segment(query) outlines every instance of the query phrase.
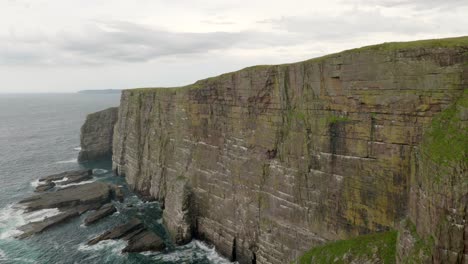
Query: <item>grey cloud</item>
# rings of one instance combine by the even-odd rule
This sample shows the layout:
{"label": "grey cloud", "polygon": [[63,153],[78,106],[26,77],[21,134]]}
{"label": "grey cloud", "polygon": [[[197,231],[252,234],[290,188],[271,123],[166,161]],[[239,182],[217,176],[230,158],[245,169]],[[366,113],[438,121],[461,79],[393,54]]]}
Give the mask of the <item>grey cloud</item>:
{"label": "grey cloud", "polygon": [[365,2],[381,6],[388,7],[409,7],[409,8],[426,10],[429,9],[442,9],[447,11],[451,8],[463,6],[468,6],[468,2],[465,0],[372,0],[368,1],[363,1]]}
{"label": "grey cloud", "polygon": [[134,24],[118,22],[104,25],[111,30],[105,30],[98,27],[94,27],[87,30],[85,34],[80,36],[66,34],[62,34],[59,45],[60,49],[73,53],[78,56],[90,57],[98,59],[122,61],[141,61],[150,60],[158,57],[170,55],[198,53],[229,47],[245,37],[242,33],[215,32],[211,33],[184,33],[172,32],[149,28]]}
{"label": "grey cloud", "polygon": [[406,35],[411,35],[417,33],[421,33],[430,32],[432,25],[428,24],[415,18],[395,17],[384,16],[377,10],[371,11],[353,10],[342,13],[338,16],[332,17],[325,17],[320,15],[307,17],[284,17],[277,19],[259,21],[259,23],[270,23],[274,28],[294,32],[303,33],[305,37],[308,37],[312,39],[316,38],[324,41],[329,40],[335,40],[339,39],[344,40],[355,37],[363,36],[367,34],[384,33],[396,33]]}
{"label": "grey cloud", "polygon": [[258,47],[286,45],[295,39],[291,37],[285,40],[282,36],[275,34],[250,31],[236,32],[186,33],[167,31],[125,22],[118,22],[106,23],[100,23],[87,26],[81,34],[66,32],[62,32],[54,36],[43,36],[39,39],[33,41],[29,38],[4,38],[0,43],[0,64],[14,63],[47,64],[99,64],[111,62],[144,62],[167,56],[207,53],[212,51],[228,49],[232,47],[258,48]]}

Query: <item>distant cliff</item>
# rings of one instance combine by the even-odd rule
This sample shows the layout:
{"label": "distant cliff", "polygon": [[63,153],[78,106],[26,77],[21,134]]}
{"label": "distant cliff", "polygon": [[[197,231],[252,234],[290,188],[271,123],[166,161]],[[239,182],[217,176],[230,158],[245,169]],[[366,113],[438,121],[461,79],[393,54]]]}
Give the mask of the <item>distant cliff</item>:
{"label": "distant cliff", "polygon": [[105,157],[110,158],[112,154],[112,142],[114,130],[114,126],[117,121],[118,113],[118,107],[113,107],[102,111],[94,113],[88,115],[85,122],[81,128],[81,133],[80,140],[81,150],[78,157],[78,162],[83,162],[101,159]]}
{"label": "distant cliff", "polygon": [[[123,91],[113,142],[113,166],[116,173],[125,176],[130,186],[140,194],[156,199],[164,205],[163,219],[175,242],[182,244],[196,237],[213,243],[222,254],[241,263],[289,263],[300,259],[304,263],[327,263],[331,260],[341,260],[345,263],[385,263],[395,259],[400,263],[464,263],[468,262],[467,188],[468,37],[451,39],[385,44],[361,48],[293,64],[268,66],[258,66],[200,81],[185,87],[169,89],[136,89]],[[326,246],[317,252],[309,249],[329,242],[387,230],[397,230]],[[351,249],[362,243],[367,250]]]}

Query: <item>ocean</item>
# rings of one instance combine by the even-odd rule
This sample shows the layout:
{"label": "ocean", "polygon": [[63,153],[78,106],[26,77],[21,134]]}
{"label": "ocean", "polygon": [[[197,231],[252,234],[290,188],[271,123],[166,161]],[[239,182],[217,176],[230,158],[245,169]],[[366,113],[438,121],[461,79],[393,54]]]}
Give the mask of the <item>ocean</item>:
{"label": "ocean", "polygon": [[101,242],[93,246],[86,246],[87,241],[114,226],[123,223],[131,217],[136,216],[150,223],[155,231],[167,241],[167,235],[161,223],[161,211],[157,202],[143,202],[127,189],[124,203],[116,203],[118,212],[88,227],[81,225],[86,214],[54,227],[27,239],[20,240],[13,238],[19,232],[15,229],[26,223],[39,220],[57,213],[56,209],[49,209],[26,213],[12,206],[17,202],[32,195],[38,178],[69,170],[84,168],[94,169],[96,175],[92,181],[106,181],[125,186],[124,178],[112,175],[110,161],[81,165],[77,163],[80,128],[87,114],[114,106],[119,106],[120,94],[0,94],[0,264],[36,263],[41,264],[64,263],[100,263],[195,263],[199,264],[218,263],[231,263],[216,253],[216,249],[197,240],[183,246],[170,246],[165,252],[151,252],[124,254],[120,253],[126,242],[109,240]]}

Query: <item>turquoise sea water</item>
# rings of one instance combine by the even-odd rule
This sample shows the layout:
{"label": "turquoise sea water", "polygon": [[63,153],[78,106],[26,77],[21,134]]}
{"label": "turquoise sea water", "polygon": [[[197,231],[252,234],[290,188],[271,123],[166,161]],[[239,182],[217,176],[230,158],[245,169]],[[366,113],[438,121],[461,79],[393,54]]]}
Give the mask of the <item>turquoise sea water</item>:
{"label": "turquoise sea water", "polygon": [[116,94],[97,95],[85,94],[23,94],[19,95],[0,95],[0,264],[33,263],[43,264],[56,263],[188,263],[230,263],[217,254],[214,248],[198,241],[194,241],[184,246],[176,247],[172,246],[164,252],[156,253],[147,252],[143,253],[121,254],[120,250],[126,245],[121,241],[104,241],[94,246],[85,246],[86,241],[111,227],[124,222],[130,217],[137,216],[162,237],[167,237],[164,228],[161,224],[161,210],[156,202],[143,202],[127,190],[125,203],[116,203],[119,212],[89,227],[83,227],[82,222],[86,215],[54,227],[42,233],[21,241],[12,237],[17,233],[16,228],[21,225],[57,213],[54,209],[26,213],[12,207],[16,202],[33,194],[34,187],[40,177],[64,171],[86,167],[96,169],[98,174],[93,180],[113,182],[125,186],[124,178],[113,176],[110,170],[110,162],[91,163],[84,166],[77,163],[76,159],[79,149],[79,130],[87,114],[113,106],[118,106],[120,96]]}

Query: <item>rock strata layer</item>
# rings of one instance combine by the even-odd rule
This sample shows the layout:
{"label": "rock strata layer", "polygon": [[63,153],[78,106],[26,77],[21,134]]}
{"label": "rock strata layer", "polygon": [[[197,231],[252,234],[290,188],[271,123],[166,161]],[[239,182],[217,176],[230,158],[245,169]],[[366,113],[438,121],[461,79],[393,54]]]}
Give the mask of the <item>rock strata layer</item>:
{"label": "rock strata layer", "polygon": [[[241,263],[289,263],[311,248],[329,241],[348,238],[363,234],[397,228],[407,216],[419,226],[415,232],[428,239],[433,236],[436,242],[429,245],[426,253],[437,263],[463,263],[466,259],[466,202],[466,159],[435,167],[418,151],[434,119],[467,93],[468,85],[468,37],[452,39],[406,43],[391,43],[347,51],[299,63],[273,66],[258,66],[200,81],[186,87],[171,89],[136,89],[123,91],[113,142],[113,168],[116,173],[125,176],[131,188],[143,195],[156,199],[164,205],[163,218],[174,241],[185,244],[193,235],[213,243],[222,254]],[[461,104],[457,121],[466,120],[465,104]],[[452,146],[466,146],[466,126],[459,141]],[[445,145],[444,141],[435,143],[436,149]],[[440,181],[432,177],[435,171]],[[466,157],[465,150],[459,155]]]}
{"label": "rock strata layer", "polygon": [[114,107],[88,115],[81,129],[81,135],[80,139],[81,143],[81,150],[78,157],[78,162],[83,162],[97,160],[105,158],[109,158],[112,154],[112,143],[114,126],[117,120],[118,114],[118,107]]}
{"label": "rock strata layer", "polygon": [[114,239],[122,239],[128,242],[128,245],[121,252],[130,252],[157,251],[161,251],[166,247],[164,241],[157,235],[153,232],[147,229],[144,225],[140,220],[136,218],[132,218],[129,222],[115,227],[108,231],[89,241],[88,241],[87,245],[94,245],[104,240]]}
{"label": "rock strata layer", "polygon": [[84,221],[85,225],[89,225],[98,221],[103,218],[108,216],[111,215],[117,211],[117,210],[114,205],[113,205],[110,203],[104,205],[94,212],[87,217],[86,218]]}
{"label": "rock strata layer", "polygon": [[[53,191],[46,190],[56,181],[69,182],[75,182],[91,176],[87,170],[85,171],[72,171],[46,177],[39,180],[46,184],[38,186],[44,189],[39,189],[41,193],[34,195],[19,202],[17,206],[27,212],[31,212],[44,209],[57,209],[58,213],[50,217],[47,217],[39,221],[27,223],[17,229],[22,232],[17,238],[25,238],[45,230],[91,210],[101,209],[91,215],[86,219],[89,224],[115,212],[116,208],[111,204],[107,204],[113,199],[122,199],[121,189],[114,185],[101,182],[96,182],[66,187]],[[70,178],[64,180],[65,176]]]}

